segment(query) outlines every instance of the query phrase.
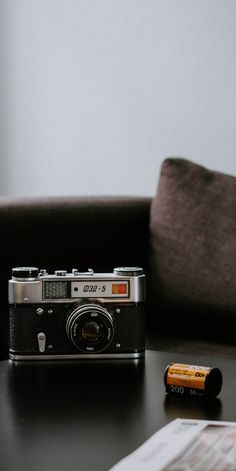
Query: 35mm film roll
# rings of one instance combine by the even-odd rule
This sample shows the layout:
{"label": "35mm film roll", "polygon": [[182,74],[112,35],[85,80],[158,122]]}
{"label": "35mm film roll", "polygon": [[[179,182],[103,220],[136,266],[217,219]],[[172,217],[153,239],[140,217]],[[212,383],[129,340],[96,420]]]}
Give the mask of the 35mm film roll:
{"label": "35mm film roll", "polygon": [[173,394],[195,396],[216,397],[220,392],[222,385],[222,376],[221,372],[218,368],[202,366],[171,362],[166,368],[164,376],[164,382],[167,394]]}

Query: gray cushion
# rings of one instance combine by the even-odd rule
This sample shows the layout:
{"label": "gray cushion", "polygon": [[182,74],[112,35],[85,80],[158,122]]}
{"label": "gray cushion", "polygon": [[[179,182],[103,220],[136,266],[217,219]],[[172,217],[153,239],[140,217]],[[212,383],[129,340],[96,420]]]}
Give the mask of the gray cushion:
{"label": "gray cushion", "polygon": [[[151,282],[150,293],[155,290],[156,299],[151,301],[156,303],[159,314],[155,314],[159,323],[164,323],[168,322],[170,326],[193,330],[206,328],[206,321],[211,321],[211,329],[220,333],[223,329],[225,335],[236,318],[236,178],[219,172],[209,170],[188,160],[177,158],[169,158],[164,161],[161,169],[157,193],[152,202],[150,224],[151,237],[150,244],[150,268]],[[163,315],[164,310],[168,310],[168,316]]]}

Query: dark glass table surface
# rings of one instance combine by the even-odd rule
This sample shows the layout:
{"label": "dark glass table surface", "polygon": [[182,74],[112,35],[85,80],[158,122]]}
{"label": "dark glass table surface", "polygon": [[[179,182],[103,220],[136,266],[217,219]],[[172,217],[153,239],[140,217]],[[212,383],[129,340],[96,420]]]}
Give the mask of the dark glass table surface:
{"label": "dark glass table surface", "polygon": [[[165,424],[177,417],[214,420],[236,421],[236,361],[224,358],[185,355],[147,350],[145,360],[92,360],[55,362],[44,361],[14,362],[6,360],[0,362],[0,468],[4,471],[22,470],[39,471],[73,471],[77,470],[106,471],[118,461],[134,450]],[[207,400],[166,395],[163,378],[166,366],[170,361],[181,361],[198,365],[215,366],[221,369],[223,376],[223,387],[217,399]]]}

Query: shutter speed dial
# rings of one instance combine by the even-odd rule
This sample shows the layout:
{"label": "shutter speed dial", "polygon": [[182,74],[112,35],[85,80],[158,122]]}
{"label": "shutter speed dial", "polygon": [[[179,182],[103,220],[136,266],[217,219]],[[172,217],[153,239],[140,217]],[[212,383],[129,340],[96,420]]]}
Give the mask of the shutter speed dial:
{"label": "shutter speed dial", "polygon": [[139,267],[117,267],[119,268],[114,268],[114,274],[122,276],[139,276],[143,274],[143,269]]}

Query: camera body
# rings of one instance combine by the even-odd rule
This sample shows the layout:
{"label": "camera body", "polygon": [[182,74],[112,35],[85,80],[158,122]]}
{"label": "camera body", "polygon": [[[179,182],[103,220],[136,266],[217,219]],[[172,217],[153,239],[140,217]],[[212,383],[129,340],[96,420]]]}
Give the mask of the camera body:
{"label": "camera body", "polygon": [[40,270],[35,267],[20,267],[12,269],[12,277],[9,281],[8,294],[10,320],[9,337],[9,358],[15,360],[35,360],[105,358],[138,358],[144,356],[145,350],[145,276],[141,267],[126,267],[114,268],[113,273],[96,273],[91,269],[86,272],[80,272],[74,268],[70,274],[63,270],[58,270],[53,274],[48,274],[46,270]]}

